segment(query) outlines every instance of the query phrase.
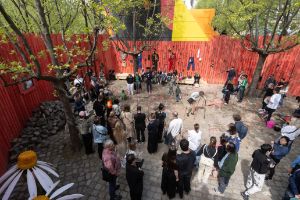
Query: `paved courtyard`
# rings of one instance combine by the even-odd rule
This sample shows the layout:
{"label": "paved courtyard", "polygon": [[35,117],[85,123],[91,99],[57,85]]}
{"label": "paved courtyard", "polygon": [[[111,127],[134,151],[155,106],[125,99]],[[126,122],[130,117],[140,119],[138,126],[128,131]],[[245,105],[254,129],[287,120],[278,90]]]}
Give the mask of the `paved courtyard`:
{"label": "paved courtyard", "polygon": [[[232,113],[241,113],[244,122],[249,126],[248,136],[242,142],[239,154],[239,160],[235,172],[230,181],[228,188],[222,196],[218,196],[213,190],[217,185],[217,180],[211,177],[208,184],[198,187],[193,181],[191,193],[183,199],[242,199],[240,192],[244,190],[244,186],[250,165],[252,152],[265,142],[269,142],[279,136],[279,133],[265,127],[263,122],[258,116],[256,111],[261,105],[261,99],[255,99],[250,102],[247,98],[241,103],[237,103],[236,98],[232,98],[229,105],[220,107],[214,106],[207,106],[206,109],[199,109],[195,116],[186,117],[184,105],[188,95],[195,91],[203,90],[206,93],[208,103],[217,102],[221,97],[221,86],[215,85],[201,85],[199,89],[191,86],[180,86],[183,93],[183,102],[176,103],[175,97],[167,95],[168,88],[155,85],[153,94],[148,97],[145,91],[141,94],[132,97],[128,100],[134,112],[138,101],[143,108],[143,111],[147,113],[152,111],[160,102],[165,104],[167,115],[167,121],[169,121],[170,114],[173,110],[179,112],[179,116],[184,120],[184,130],[192,129],[194,123],[199,123],[202,134],[202,144],[207,142],[212,135],[218,137],[226,130],[228,123],[233,122]],[[49,138],[50,143],[47,150],[39,153],[39,159],[54,164],[59,174],[62,183],[60,185],[72,182],[76,183],[69,191],[69,193],[81,193],[86,196],[82,199],[96,200],[109,199],[107,183],[102,180],[101,171],[101,163],[96,153],[88,156],[84,154],[84,149],[80,152],[75,153],[70,150],[68,143],[69,141],[68,134],[63,132]],[[161,156],[167,149],[166,145],[159,143],[159,149],[157,153],[153,155],[149,155],[146,149],[147,144],[142,144],[138,146],[138,151],[142,152],[142,156],[145,160],[143,167],[145,173],[143,199],[146,200],[155,199],[153,200],[167,199],[161,192],[160,188],[161,174],[162,169],[161,164]],[[287,186],[288,175],[287,170],[290,163],[296,156],[300,154],[300,139],[298,138],[293,145],[292,150],[288,156],[281,161],[276,170],[276,173],[272,181],[266,182],[262,192],[253,195],[250,199],[264,200],[273,199],[281,199]],[[126,182],[124,169],[123,168],[121,174],[118,180],[120,187],[119,193],[123,196],[123,199],[130,199],[129,194],[129,189]],[[284,107],[279,110],[286,113],[295,109],[296,105],[293,99],[287,98]],[[125,81],[116,81],[110,86],[114,91],[119,91],[126,88]],[[12,199],[25,199],[18,197],[16,194]]]}

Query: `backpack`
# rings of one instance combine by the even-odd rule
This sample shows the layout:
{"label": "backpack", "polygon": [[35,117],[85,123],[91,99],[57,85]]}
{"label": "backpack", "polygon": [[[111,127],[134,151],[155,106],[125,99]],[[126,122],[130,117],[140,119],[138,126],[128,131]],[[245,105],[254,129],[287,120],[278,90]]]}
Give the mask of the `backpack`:
{"label": "backpack", "polygon": [[245,126],[243,122],[236,122],[235,124],[239,137],[241,140],[246,137],[248,131],[248,127],[246,125]]}
{"label": "backpack", "polygon": [[166,119],[166,114],[163,112],[159,112],[161,111],[157,112],[156,113],[156,119],[158,119],[160,125],[163,125],[164,123],[165,117]]}

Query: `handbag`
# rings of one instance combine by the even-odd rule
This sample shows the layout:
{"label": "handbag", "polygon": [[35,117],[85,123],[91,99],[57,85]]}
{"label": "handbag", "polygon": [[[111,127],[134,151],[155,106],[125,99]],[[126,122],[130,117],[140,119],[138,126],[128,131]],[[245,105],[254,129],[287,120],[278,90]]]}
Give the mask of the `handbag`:
{"label": "handbag", "polygon": [[207,157],[203,154],[203,156],[201,156],[201,158],[200,163],[208,166],[213,166],[214,162],[213,158],[214,158],[217,153],[217,150],[215,153],[212,157],[210,156],[208,151],[207,150],[207,145],[205,145],[205,150],[206,152],[209,156],[209,158]]}
{"label": "handbag", "polygon": [[112,175],[104,166],[102,169],[101,167],[102,173],[102,179],[107,182],[109,182],[113,180],[114,176],[115,175]]}

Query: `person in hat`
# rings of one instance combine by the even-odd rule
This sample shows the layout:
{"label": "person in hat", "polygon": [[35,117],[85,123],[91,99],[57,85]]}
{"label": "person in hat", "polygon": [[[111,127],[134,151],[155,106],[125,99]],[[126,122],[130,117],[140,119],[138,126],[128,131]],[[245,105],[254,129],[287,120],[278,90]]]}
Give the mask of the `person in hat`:
{"label": "person in hat", "polygon": [[85,153],[88,155],[94,153],[93,146],[93,136],[91,132],[90,133],[90,128],[92,125],[92,119],[87,116],[85,111],[80,111],[79,113],[79,117],[80,117],[78,121],[77,122],[77,126],[82,137],[83,142],[85,150]]}
{"label": "person in hat", "polygon": [[166,115],[167,114],[163,111],[165,107],[164,104],[160,103],[158,107],[158,111],[156,113],[155,112],[156,118],[158,121],[158,142],[161,143],[162,141],[162,137],[165,124]]}

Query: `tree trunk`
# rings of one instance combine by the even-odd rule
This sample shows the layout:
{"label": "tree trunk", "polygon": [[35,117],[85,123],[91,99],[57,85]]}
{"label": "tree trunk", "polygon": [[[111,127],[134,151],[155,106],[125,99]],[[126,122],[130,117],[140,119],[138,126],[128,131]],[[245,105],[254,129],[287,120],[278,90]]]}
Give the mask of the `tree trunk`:
{"label": "tree trunk", "polygon": [[73,151],[79,151],[81,147],[81,142],[79,136],[79,131],[76,125],[75,117],[74,117],[71,106],[69,102],[69,99],[63,91],[62,91],[64,82],[62,81],[59,82],[54,84],[55,88],[60,88],[60,90],[57,90],[59,98],[63,104],[64,111],[66,119],[66,124],[67,124],[70,137],[71,147]]}
{"label": "tree trunk", "polygon": [[132,55],[133,59],[134,69],[134,75],[137,71],[138,73],[138,54],[134,54]]}
{"label": "tree trunk", "polygon": [[260,75],[261,77],[261,72],[264,64],[268,55],[263,54],[259,54],[259,58],[254,72],[252,81],[249,87],[248,94],[251,98],[252,97],[256,96],[256,92],[258,92],[256,90],[258,86]]}

